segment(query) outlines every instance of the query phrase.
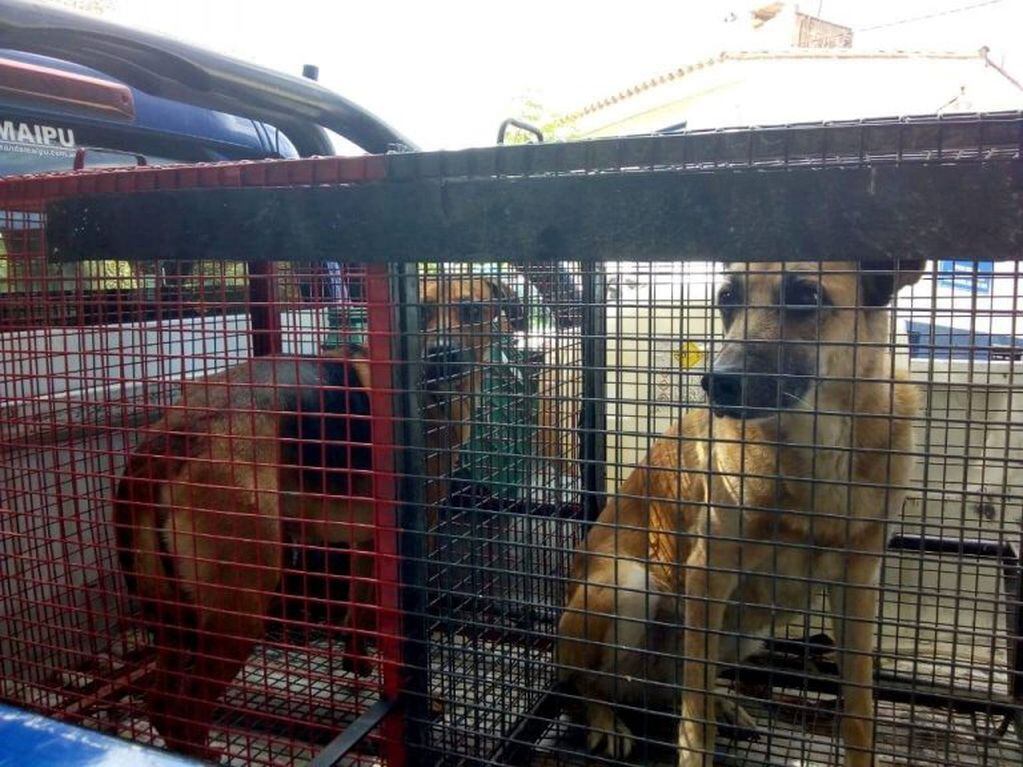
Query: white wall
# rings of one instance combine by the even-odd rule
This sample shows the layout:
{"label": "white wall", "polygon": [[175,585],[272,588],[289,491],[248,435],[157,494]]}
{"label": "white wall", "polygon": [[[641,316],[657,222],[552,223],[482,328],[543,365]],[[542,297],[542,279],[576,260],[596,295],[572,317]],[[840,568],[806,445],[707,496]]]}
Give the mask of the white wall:
{"label": "white wall", "polygon": [[962,112],[1013,110],[1023,107],[1023,94],[975,53],[928,56],[920,54],[873,54],[863,51],[793,51],[786,53],[736,53],[699,63],[683,74],[579,119],[577,126],[583,136],[592,137],[651,133],[685,121],[689,129],[776,125],[806,122]]}
{"label": "white wall", "polygon": [[[607,408],[608,428],[607,449],[610,464],[607,471],[608,489],[611,493],[643,457],[654,440],[680,418],[687,405],[704,402],[699,382],[708,362],[709,340],[718,328],[711,304],[714,287],[708,264],[624,264],[609,268],[609,280],[619,285],[617,298],[609,302],[607,316]],[[705,350],[698,364],[682,369],[678,355],[689,342]]]}

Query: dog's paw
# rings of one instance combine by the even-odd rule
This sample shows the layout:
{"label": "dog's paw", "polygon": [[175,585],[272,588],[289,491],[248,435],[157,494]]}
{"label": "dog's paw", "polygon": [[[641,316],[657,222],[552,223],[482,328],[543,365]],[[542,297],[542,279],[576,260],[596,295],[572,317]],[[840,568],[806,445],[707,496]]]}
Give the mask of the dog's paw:
{"label": "dog's paw", "polygon": [[365,651],[361,649],[354,653],[350,651],[345,652],[342,658],[342,667],[345,671],[353,674],[359,677],[368,677],[373,675],[374,671],[374,664],[363,654]]}
{"label": "dog's paw", "polygon": [[1004,505],[1004,499],[993,493],[983,492],[977,500],[972,503],[973,510],[976,515],[987,520],[992,521],[998,518]]}
{"label": "dog's paw", "polygon": [[587,708],[589,733],[587,740],[588,747],[592,752],[602,751],[611,758],[616,760],[627,759],[634,746],[634,739],[630,730],[613,711],[610,707],[598,704],[590,704]]}
{"label": "dog's paw", "polygon": [[758,741],[760,737],[760,731],[756,722],[750,714],[731,695],[723,695],[719,693],[715,699],[717,722],[732,731],[731,736],[738,740]]}
{"label": "dog's paw", "polygon": [[704,754],[700,752],[695,752],[687,750],[680,750],[677,765],[679,767],[713,767],[714,757],[709,754]]}

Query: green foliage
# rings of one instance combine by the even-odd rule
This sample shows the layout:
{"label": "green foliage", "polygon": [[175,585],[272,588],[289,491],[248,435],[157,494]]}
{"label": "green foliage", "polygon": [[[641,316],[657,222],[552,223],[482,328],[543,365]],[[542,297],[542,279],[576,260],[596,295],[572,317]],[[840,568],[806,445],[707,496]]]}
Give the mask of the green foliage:
{"label": "green foliage", "polygon": [[[536,93],[530,93],[514,100],[508,115],[523,121],[539,129],[543,135],[545,142],[564,141],[579,137],[579,132],[573,121],[568,120],[565,114],[546,108]],[[506,133],[506,144],[524,144],[536,140],[531,134],[511,126]]]}
{"label": "green foliage", "polygon": [[94,15],[102,15],[111,10],[114,4],[114,0],[44,0],[49,4],[61,6],[83,13]]}

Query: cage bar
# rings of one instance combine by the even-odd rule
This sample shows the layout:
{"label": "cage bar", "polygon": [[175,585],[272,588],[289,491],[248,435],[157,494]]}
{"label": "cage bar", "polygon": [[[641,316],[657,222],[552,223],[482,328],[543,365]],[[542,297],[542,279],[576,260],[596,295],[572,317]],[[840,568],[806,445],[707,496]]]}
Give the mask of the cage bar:
{"label": "cage bar", "polygon": [[[328,547],[308,547],[296,574],[302,595],[329,615],[290,620],[304,637],[282,640],[283,708],[240,700],[270,687],[240,677],[219,706],[239,717],[231,759],[299,761],[334,739],[322,759],[415,764],[618,764],[624,754],[599,750],[630,727],[633,763],[676,763],[678,712],[653,700],[659,689],[681,690],[697,657],[681,646],[644,647],[643,661],[629,660],[628,629],[668,636],[683,620],[663,585],[615,586],[618,599],[671,604],[591,643],[609,659],[590,685],[566,684],[555,651],[576,551],[586,535],[648,533],[601,517],[608,498],[651,504],[652,480],[622,489],[670,424],[701,411],[712,425],[706,437],[667,438],[665,451],[769,449],[775,462],[731,473],[746,479],[787,480],[784,456],[803,449],[839,464],[856,449],[818,442],[828,420],[862,418],[850,405],[815,410],[803,441],[727,435],[727,417],[708,409],[700,381],[736,341],[771,347],[759,360],[833,359],[846,373],[749,370],[749,354],[736,376],[769,380],[777,401],[750,405],[781,423],[784,407],[782,380],[865,387],[896,384],[895,369],[905,369],[923,399],[920,415],[881,413],[888,429],[910,423],[916,447],[878,446],[875,480],[839,473],[807,491],[834,499],[828,507],[761,509],[792,525],[884,515],[883,507],[854,510],[850,498],[865,489],[903,500],[889,513],[880,558],[875,639],[857,652],[870,663],[869,753],[876,764],[1018,764],[1021,732],[1019,395],[1020,157],[1023,118],[1004,114],[882,120],[380,157],[107,172],[0,182],[6,252],[24,256],[2,306],[5,349],[31,351],[4,367],[3,451],[34,457],[12,462],[5,480],[5,539],[19,568],[3,600],[3,619],[19,629],[4,646],[4,699],[108,730],[109,711],[136,714],[122,735],[152,740],[135,701],[147,674],[105,650],[127,602],[113,558],[96,565],[83,551],[113,552],[101,507],[142,426],[125,403],[103,392],[130,379],[129,327],[249,314],[251,320],[216,330],[216,344],[175,359],[213,358],[214,368],[288,350],[297,311],[316,294],[313,263],[361,264],[362,298],[328,299],[310,335],[357,336],[356,309],[367,312],[372,404],[373,566],[372,649],[366,652],[382,673],[352,678],[295,662],[299,646],[330,632],[331,609],[354,599],[330,593],[310,600],[312,568],[329,582],[360,583],[359,577],[334,572]],[[757,764],[836,764],[850,744],[839,701],[855,694],[840,676],[850,654],[828,621],[834,606],[816,596],[800,602],[754,654],[721,664],[720,691],[747,711],[698,748]],[[359,703],[315,726],[298,702],[315,684],[344,688]],[[772,598],[795,583],[850,588],[848,573],[803,572],[765,585]],[[72,335],[92,345],[81,370],[58,366],[49,348]],[[643,670],[673,657],[685,659],[631,700],[614,698]],[[752,314],[763,327],[802,328],[800,337],[757,338],[724,318]],[[160,285],[138,284],[165,261],[217,263],[210,274],[159,273]],[[149,380],[143,411],[152,419],[168,399],[168,370]],[[115,286],[96,291],[87,263],[137,263],[131,276],[99,272]],[[811,538],[773,544],[781,556],[849,548]],[[617,704],[611,719],[576,721],[575,707],[608,699]],[[71,612],[85,627],[54,613],[66,592],[93,600]],[[717,547],[732,539],[695,528],[673,538]],[[728,470],[672,466],[665,476],[728,478]],[[853,298],[802,291],[824,284],[858,285]],[[727,282],[777,287],[739,296],[716,292]],[[232,284],[230,263],[247,263],[251,288]],[[882,335],[868,336],[869,324],[882,315],[892,323]],[[48,485],[31,461],[44,462],[60,480]],[[832,319],[858,317],[837,340]],[[74,696],[64,688],[80,675],[86,682]]]}

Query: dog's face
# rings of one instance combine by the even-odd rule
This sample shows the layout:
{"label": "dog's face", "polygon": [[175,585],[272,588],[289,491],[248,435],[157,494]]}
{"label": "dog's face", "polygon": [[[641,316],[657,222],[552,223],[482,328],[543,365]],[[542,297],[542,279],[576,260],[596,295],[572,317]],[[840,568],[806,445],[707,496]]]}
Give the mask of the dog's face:
{"label": "dog's face", "polygon": [[497,337],[519,327],[517,323],[524,321],[524,312],[519,298],[511,289],[494,279],[475,276],[442,276],[427,278],[421,286],[421,319],[423,326],[422,345],[425,363],[424,370],[425,383],[428,389],[458,389],[483,360],[487,350]]}
{"label": "dog's face", "polygon": [[773,416],[781,410],[817,410],[821,387],[831,382],[850,383],[853,379],[887,377],[889,330],[887,306],[898,290],[919,280],[924,261],[902,261],[895,272],[891,263],[819,262],[731,264],[716,297],[725,332],[709,373],[701,380],[714,416],[749,420]]}

